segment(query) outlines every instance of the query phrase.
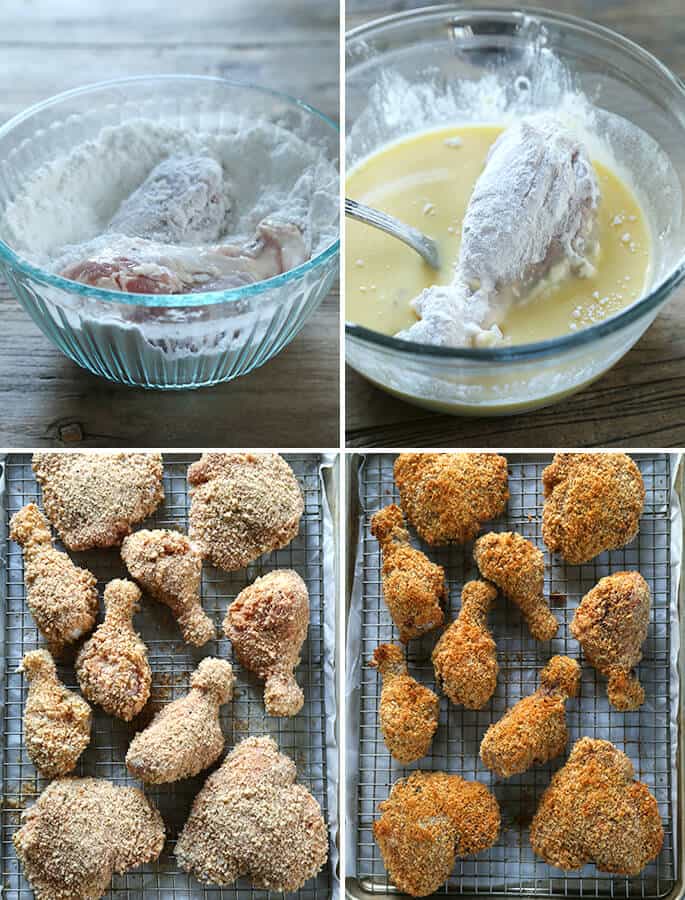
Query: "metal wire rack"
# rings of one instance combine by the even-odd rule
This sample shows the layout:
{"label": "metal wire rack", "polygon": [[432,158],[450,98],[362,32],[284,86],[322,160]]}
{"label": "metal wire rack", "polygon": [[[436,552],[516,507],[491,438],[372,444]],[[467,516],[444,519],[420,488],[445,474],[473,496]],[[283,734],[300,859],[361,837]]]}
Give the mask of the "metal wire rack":
{"label": "metal wire rack", "polygon": [[[263,557],[241,572],[224,573],[205,565],[201,593],[204,608],[219,627],[229,602],[253,579],[275,568],[293,568],[303,576],[309,591],[311,614],[308,636],[296,675],[306,697],[304,709],[292,719],[266,718],[263,703],[263,684],[233,661],[237,682],[233,701],[221,709],[227,750],[249,735],[272,735],[282,752],[296,760],[299,780],[314,794],[328,822],[326,743],[326,697],[324,677],[324,631],[323,500],[318,455],[285,455],[302,485],[305,507],[298,536],[288,547]],[[12,835],[20,823],[20,812],[34,801],[49,782],[38,776],[23,746],[21,721],[25,691],[22,675],[15,672],[25,651],[43,645],[25,601],[21,550],[9,540],[6,545],[6,602],[3,611],[2,746],[0,750],[3,788],[1,817],[2,863],[2,893],[5,900],[29,900],[33,895],[14,853]],[[135,723],[127,724],[95,709],[91,744],[82,756],[75,774],[105,777],[120,784],[135,784],[123,763],[133,732],[143,726],[140,719],[188,691],[190,674],[204,656],[215,655],[232,660],[231,644],[225,637],[198,650],[184,644],[171,614],[164,605],[145,601],[134,623],[147,644],[153,676],[151,701]],[[159,861],[114,878],[109,896],[120,898],[163,898],[169,900],[204,897],[248,899],[284,896],[255,889],[243,879],[230,888],[205,888],[177,868],[173,854],[175,842],[187,818],[191,803],[206,779],[207,771],[190,780],[145,789],[164,817],[168,838]],[[169,454],[164,459],[165,502],[142,527],[186,528],[189,506],[186,477],[187,465],[198,457]],[[29,455],[9,455],[6,462],[6,520],[26,503],[39,500]],[[112,578],[127,575],[116,549],[71,554],[77,563],[91,569],[99,579],[99,591]],[[329,865],[293,896],[306,900],[328,900],[332,883]],[[68,687],[77,689],[72,665],[59,665],[59,674]]]}
{"label": "metal wire rack", "polygon": [[[363,522],[362,543],[361,676],[358,760],[356,873],[362,889],[379,893],[394,892],[371,831],[379,803],[387,797],[393,783],[414,768],[450,771],[485,783],[496,794],[502,813],[502,829],[497,843],[487,852],[459,861],[440,893],[635,898],[656,898],[668,895],[678,876],[674,852],[674,821],[672,805],[672,770],[670,671],[670,491],[671,461],[667,455],[635,457],[645,480],[646,503],[638,538],[625,548],[604,554],[584,566],[571,566],[545,552],[545,591],[562,626],[549,647],[532,640],[514,604],[500,601],[490,613],[490,626],[496,639],[500,669],[496,694],[484,710],[470,711],[441,699],[440,723],[429,756],[406,768],[391,759],[378,728],[380,677],[366,665],[377,644],[398,639],[382,597],[379,548],[369,529],[370,516],[379,508],[398,499],[392,476],[393,455],[370,455],[359,464],[359,490]],[[657,799],[665,830],[664,850],[636,879],[599,873],[592,864],[570,874],[549,866],[531,852],[527,831],[542,793],[563,758],[506,781],[500,781],[479,762],[479,744],[487,727],[502,716],[505,710],[537,687],[539,671],[552,654],[561,653],[580,659],[580,648],[567,627],[581,598],[602,576],[629,568],[638,568],[652,589],[652,604],[649,634],[638,671],[648,699],[638,712],[620,713],[609,706],[606,696],[606,681],[587,664],[582,666],[581,697],[566,704],[571,744],[583,735],[611,740],[631,758],[638,778],[646,782]],[[517,530],[542,548],[542,470],[552,459],[548,455],[508,455],[510,498],[506,514],[483,530]],[[460,590],[466,581],[479,575],[472,557],[472,546],[428,547],[415,540],[432,559],[445,567],[450,593],[447,621],[452,621],[460,607]],[[424,684],[435,686],[430,654],[436,638],[430,635],[407,645],[409,672]]]}

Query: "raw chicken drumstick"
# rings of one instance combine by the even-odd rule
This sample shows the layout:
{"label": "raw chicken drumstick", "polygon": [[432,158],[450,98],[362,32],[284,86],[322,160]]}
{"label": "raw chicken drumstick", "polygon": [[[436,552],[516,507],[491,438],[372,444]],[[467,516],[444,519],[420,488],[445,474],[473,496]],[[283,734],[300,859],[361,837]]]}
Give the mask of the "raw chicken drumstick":
{"label": "raw chicken drumstick", "polygon": [[426,756],[438,725],[439,711],[439,701],[434,692],[409,676],[403,650],[394,644],[382,644],[374,651],[370,666],[378,668],[383,680],[379,709],[380,726],[386,746],[394,759],[402,763],[409,763]]}
{"label": "raw chicken drumstick", "polygon": [[496,799],[482,783],[466,781],[459,776],[437,771],[415,771],[410,776],[395,783],[388,798],[379,805],[380,818],[374,822],[373,831],[390,878],[399,891],[415,896],[427,896],[437,890],[450,875],[457,858],[478,853],[492,846],[498,838],[500,823],[500,810]]}
{"label": "raw chicken drumstick", "polygon": [[194,776],[217,760],[224,748],[224,739],[219,720],[219,708],[232,698],[234,680],[231,664],[224,660],[207,658],[202,660],[190,679],[191,689],[189,693],[167,705],[156,715],[150,725],[134,737],[126,756],[126,766],[133,776],[148,784],[167,783]]}
{"label": "raw chicken drumstick", "polygon": [[565,703],[569,698],[577,696],[580,688],[580,667],[576,661],[566,656],[553,656],[541,672],[539,688],[531,695],[525,697],[507,711],[503,717],[488,728],[481,743],[480,754],[483,764],[504,779],[526,771],[534,765],[541,765],[563,753],[569,740],[565,714]]}
{"label": "raw chicken drumstick", "polygon": [[167,605],[178,622],[184,640],[195,646],[201,646],[216,637],[214,624],[201,608],[200,593],[202,557],[187,537],[178,531],[160,530],[139,530],[125,539],[121,549],[121,556],[131,576],[158,601]]}
{"label": "raw chicken drumstick", "polygon": [[58,678],[54,661],[46,650],[35,650],[25,654],[22,660],[21,669],[30,683],[23,718],[23,730],[24,742],[31,760],[43,776],[51,778],[67,774],[75,768],[78,758],[90,742],[92,714],[87,702],[64,686]]}
{"label": "raw chicken drumstick", "polygon": [[431,562],[425,554],[411,545],[408,532],[404,526],[404,519],[401,509],[394,504],[377,511],[371,519],[371,532],[380,544],[383,562],[382,569],[383,596],[391,616],[400,633],[400,642],[405,643],[440,626],[445,618],[441,607],[447,596],[444,568]]}
{"label": "raw chicken drumstick", "polygon": [[292,760],[279,752],[276,744],[270,737],[251,737],[242,741],[226,758],[221,767],[208,778],[193,804],[190,815],[176,845],[175,853],[179,867],[203,883],[230,886],[238,878],[245,877],[259,890],[295,892],[317,874],[326,861],[328,850],[328,833],[318,803],[305,787],[295,783],[296,767]]}
{"label": "raw chicken drumstick", "polygon": [[601,579],[595,587],[585,595],[576,611],[570,626],[571,633],[580,643],[586,658],[597,670],[608,678],[608,695],[610,703],[617,709],[624,711],[637,709],[645,700],[644,690],[632,670],[642,659],[641,647],[647,636],[650,610],[650,588],[639,572],[619,572]]}
{"label": "raw chicken drumstick", "polygon": [[21,828],[14,833],[13,840],[18,857],[37,900],[99,900],[107,891],[114,873],[123,875],[128,870],[157,859],[161,853],[165,838],[163,821],[155,806],[136,788],[116,786],[108,781],[94,778],[63,778],[54,781],[43,791],[36,803],[23,812]]}
{"label": "raw chicken drumstick", "polygon": [[10,522],[10,537],[21,546],[24,560],[24,575],[27,592],[27,603],[39,629],[47,641],[53,654],[59,657],[66,644],[71,644],[90,631],[95,624],[98,606],[95,576],[88,571],[76,566],[66,554],[54,548],[48,521],[34,503],[25,506],[13,516]]}
{"label": "raw chicken drumstick", "polygon": [[629,758],[609,741],[584,737],[575,744],[567,762],[553,777],[540,802],[531,826],[530,840],[533,851],[548,864],[564,870],[578,869],[593,862],[599,871],[631,876],[638,875],[648,863],[656,858],[662,848],[664,835],[657,802],[645,783],[635,780],[633,767]]}
{"label": "raw chicken drumstick", "polygon": [[137,610],[141,594],[139,588],[132,582],[116,579],[109,582],[104,591],[105,619],[80,651],[75,664],[77,678],[82,692],[87,699],[100,706],[109,714],[129,722],[139,713],[149,698],[151,678],[147,647],[133,628],[132,617]]}
{"label": "raw chicken drumstick", "polygon": [[458,617],[443,633],[432,654],[436,680],[453,703],[461,704],[470,709],[482,709],[487,703],[496,689],[498,668],[495,642],[487,626],[488,612],[497,595],[497,591],[491,584],[480,581],[471,581],[464,585],[462,593],[462,605]]}
{"label": "raw chicken drumstick", "polygon": [[291,570],[275,570],[260,578],[243,590],[229,606],[223,625],[226,636],[230,639],[239,663],[265,681],[264,702],[267,714],[277,716],[292,716],[300,711],[304,703],[304,694],[294,678],[294,670],[300,661],[300,652],[307,635],[309,620],[309,598],[305,583],[297,573]]}
{"label": "raw chicken drumstick", "polygon": [[513,532],[491,532],[478,539],[474,546],[474,557],[482,576],[497,585],[520,609],[526,621],[531,634],[537,640],[550,640],[556,635],[559,624],[549,607],[543,593],[544,583],[544,554],[520,534]]}

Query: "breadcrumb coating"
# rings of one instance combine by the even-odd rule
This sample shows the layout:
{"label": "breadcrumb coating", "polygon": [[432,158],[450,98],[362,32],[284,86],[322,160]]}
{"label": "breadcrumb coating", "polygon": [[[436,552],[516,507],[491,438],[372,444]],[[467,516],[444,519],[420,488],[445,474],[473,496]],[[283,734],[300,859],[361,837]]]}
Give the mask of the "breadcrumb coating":
{"label": "breadcrumb coating", "polygon": [[165,835],[162,819],[152,802],[138,789],[116,786],[108,781],[94,778],[63,778],[54,781],[44,790],[35,804],[23,812],[21,828],[14,833],[13,840],[17,854],[37,900],[97,900],[106,893],[114,873],[121,874],[144,863],[156,860],[162,851]]}
{"label": "breadcrumb coating", "polygon": [[222,569],[232,571],[243,568],[263,554],[287,546],[298,533],[300,520],[304,510],[302,491],[295,475],[286,461],[279,454],[227,453],[206,453],[188,468],[188,481],[192,486],[189,525],[189,538],[198,545],[203,556]]}
{"label": "breadcrumb coating", "polygon": [[117,546],[131,531],[131,526],[141,521],[153,513],[164,499],[162,455],[157,453],[117,453],[113,452],[79,453],[33,453],[33,471],[42,488],[43,504],[47,515],[68,549],[79,550]]}
{"label": "breadcrumb coating", "polygon": [[251,737],[244,740],[228,755],[220,768],[208,778],[193,804],[190,815],[176,845],[175,854],[180,868],[206,884],[231,885],[238,877],[246,877],[257,889],[292,892],[299,889],[323,867],[328,856],[328,833],[318,803],[305,787],[296,783],[296,766],[290,758],[278,752],[277,744],[269,737]]}
{"label": "breadcrumb coating", "polygon": [[492,846],[498,838],[500,823],[500,810],[495,797],[481,783],[466,781],[459,776],[437,771],[427,772],[419,770],[395,783],[388,798],[379,805],[380,817],[373,825],[374,835],[390,877],[399,891],[415,896],[425,896],[437,890],[449,876],[457,857],[475,854]]}
{"label": "breadcrumb coating", "polygon": [[139,713],[149,698],[151,682],[151,675],[147,647],[133,627],[132,619],[142,594],[136,584],[122,579],[116,579],[109,582],[104,591],[105,620],[83,646],[77,657],[75,665],[77,678],[82,692],[87,699],[103,708],[110,715],[129,721]]}
{"label": "breadcrumb coating", "polygon": [[386,746],[394,759],[402,763],[410,763],[426,755],[438,726],[439,712],[439,700],[435,693],[409,676],[403,650],[395,644],[381,644],[375,650],[369,665],[377,668],[382,677],[382,686],[379,710],[380,726]]}
{"label": "breadcrumb coating", "polygon": [[531,634],[537,640],[551,640],[557,633],[559,624],[544,597],[544,557],[542,552],[532,543],[516,532],[490,532],[477,540],[474,546],[474,557],[481,575],[488,580],[493,582],[519,607]]}
{"label": "breadcrumb coating", "polygon": [[503,717],[488,728],[481,743],[480,751],[481,761],[503,779],[526,771],[534,765],[541,765],[562,754],[566,748],[568,737],[565,714],[566,700],[579,694],[581,669],[576,661],[566,656],[553,656],[542,670],[540,678],[540,687],[531,695],[522,699],[505,713]]}
{"label": "breadcrumb coating", "polygon": [[507,463],[504,457],[489,453],[405,453],[399,455],[394,464],[394,478],[400,493],[402,509],[421,537],[430,544],[464,543],[474,538],[484,522],[494,519],[503,513],[509,496]]}
{"label": "breadcrumb coating", "polygon": [[87,570],[76,566],[66,554],[54,548],[48,521],[35,504],[31,503],[24,507],[10,519],[10,538],[21,546],[23,555],[27,602],[38,628],[45,638],[54,656],[60,656],[66,644],[72,644],[91,630],[95,624],[98,607],[98,601],[95,576]]}
{"label": "breadcrumb coating", "polygon": [[27,751],[33,763],[43,776],[51,778],[67,774],[75,768],[78,758],[90,742],[92,714],[89,704],[75,693],[67,689],[58,678],[55,663],[47,650],[36,650],[25,653],[20,667],[29,682],[29,688],[23,716],[23,736]]}
{"label": "breadcrumb coating", "polygon": [[664,835],[656,800],[645,784],[634,779],[634,771],[629,757],[608,741],[584,737],[575,744],[567,762],[553,777],[541,800],[531,826],[530,839],[534,852],[550,865],[566,870],[578,869],[589,863],[594,863],[599,871],[635,876],[660,853]]}
{"label": "breadcrumb coating", "polygon": [[543,539],[550,551],[560,553],[569,564],[580,564],[588,561],[605,551],[621,547],[630,542],[637,535],[645,498],[645,488],[639,469],[630,457],[621,453],[563,453],[554,455],[552,464],[544,470],[542,476],[545,498],[543,517]]}
{"label": "breadcrumb coating", "polygon": [[481,709],[487,704],[496,689],[498,669],[496,646],[487,625],[487,615],[497,595],[496,589],[489,582],[471,581],[464,585],[462,592],[462,605],[458,617],[443,633],[433,651],[432,656],[436,679],[452,703],[471,709]]}
{"label": "breadcrumb coating", "polygon": [[156,715],[149,726],[135,736],[126,755],[126,765],[132,775],[147,784],[163,784],[194,776],[214,763],[224,750],[224,739],[219,720],[220,706],[225,704],[232,698],[234,679],[231,665],[226,660],[205,657],[191,677],[191,689],[189,693],[167,705]]}
{"label": "breadcrumb coating", "polygon": [[198,647],[217,637],[213,622],[202,609],[200,595],[202,556],[186,536],[176,531],[159,529],[155,530],[140,530],[127,537],[122,543],[121,556],[132,578],[157,601],[167,605],[178,622],[184,641]]}
{"label": "breadcrumb coating", "polygon": [[602,578],[594,588],[585,595],[576,611],[570,626],[571,633],[579,642],[588,661],[602,674],[608,678],[608,698],[614,707],[622,711],[637,709],[644,702],[645,694],[636,675],[631,671],[642,659],[642,646],[648,633],[651,594],[648,584],[638,572],[624,571]]}
{"label": "breadcrumb coating", "polygon": [[381,545],[382,559],[383,596],[392,618],[400,633],[400,642],[405,643],[440,626],[445,619],[442,607],[448,595],[443,568],[429,560],[425,554],[411,545],[402,510],[394,503],[376,512],[371,519],[371,532]]}
{"label": "breadcrumb coating", "polygon": [[243,590],[229,606],[223,625],[225,635],[232,643],[233,649],[240,664],[265,681],[264,701],[267,714],[277,716],[293,716],[300,711],[304,703],[304,694],[294,678],[294,669],[299,665],[301,648],[307,636],[309,621],[309,598],[307,588],[301,577],[293,570],[275,570],[260,578]]}

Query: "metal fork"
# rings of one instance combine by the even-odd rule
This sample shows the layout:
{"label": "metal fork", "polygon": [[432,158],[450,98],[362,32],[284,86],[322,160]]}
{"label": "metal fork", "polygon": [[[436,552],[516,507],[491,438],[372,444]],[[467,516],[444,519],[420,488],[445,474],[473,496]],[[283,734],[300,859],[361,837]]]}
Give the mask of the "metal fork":
{"label": "metal fork", "polygon": [[432,239],[418,230],[383,212],[367,206],[351,199],[345,198],[345,214],[353,219],[380,229],[402,241],[413,249],[423,258],[426,263],[436,270],[440,268],[439,252],[437,243]]}

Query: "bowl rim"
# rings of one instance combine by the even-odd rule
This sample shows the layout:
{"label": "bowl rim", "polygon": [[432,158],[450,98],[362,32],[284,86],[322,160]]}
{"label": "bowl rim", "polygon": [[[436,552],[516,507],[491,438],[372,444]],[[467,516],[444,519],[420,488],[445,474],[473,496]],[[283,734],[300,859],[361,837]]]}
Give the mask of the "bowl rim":
{"label": "bowl rim", "polygon": [[[38,282],[85,298],[132,306],[173,308],[184,307],[196,307],[238,302],[286,285],[322,265],[338,253],[340,246],[340,234],[330,244],[311,258],[292,269],[268,279],[228,290],[175,294],[136,294],[99,288],[68,279],[37,266],[15,251],[0,237],[0,261],[22,272]],[[252,91],[282,100],[321,121],[339,136],[340,126],[331,118],[303,100],[281,91],[234,79],[181,73],[122,77],[95,82],[55,94],[28,107],[12,117],[0,127],[0,140],[10,133],[16,126],[49,107],[59,105],[64,100],[105,89],[146,82],[209,82]]]}
{"label": "bowl rim", "polygon": [[[487,348],[457,347],[443,347],[402,339],[347,321],[344,326],[347,336],[404,354],[467,362],[494,362],[523,361],[557,352],[578,349],[630,325],[662,304],[673,290],[685,280],[685,247],[681,260],[662,281],[647,294],[620,312],[598,323],[568,334],[529,343]],[[401,22],[448,14],[458,19],[463,17],[488,16],[504,21],[537,19],[544,25],[546,21],[589,31],[614,41],[652,67],[680,93],[685,101],[685,82],[654,55],[635,42],[610,28],[579,16],[556,12],[545,8],[487,6],[465,7],[459,3],[444,3],[404,11],[373,19],[350,30],[345,35],[345,52],[350,43],[386,26]]]}

